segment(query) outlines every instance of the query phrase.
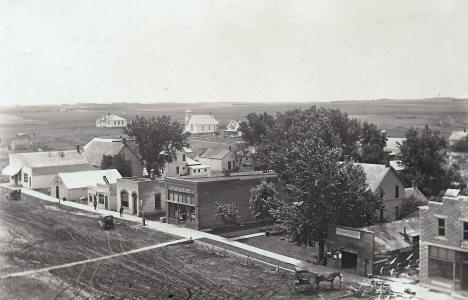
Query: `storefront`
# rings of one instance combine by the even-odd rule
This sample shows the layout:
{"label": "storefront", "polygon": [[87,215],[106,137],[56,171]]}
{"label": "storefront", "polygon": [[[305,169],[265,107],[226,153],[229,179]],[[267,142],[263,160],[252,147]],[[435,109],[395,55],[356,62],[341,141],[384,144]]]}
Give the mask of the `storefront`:
{"label": "storefront", "polygon": [[184,225],[188,227],[198,229],[198,222],[196,202],[196,197],[194,193],[194,188],[189,186],[185,186],[172,184],[168,184],[167,191],[167,219],[168,223]]}
{"label": "storefront", "polygon": [[468,290],[468,253],[453,250],[435,246],[429,246],[428,273],[429,279],[434,283],[452,288],[456,290]]}

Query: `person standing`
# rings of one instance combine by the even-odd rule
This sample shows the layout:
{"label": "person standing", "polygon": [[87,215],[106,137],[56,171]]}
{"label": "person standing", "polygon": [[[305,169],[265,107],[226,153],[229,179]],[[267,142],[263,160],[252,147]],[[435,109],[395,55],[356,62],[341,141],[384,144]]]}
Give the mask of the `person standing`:
{"label": "person standing", "polygon": [[124,208],[125,207],[121,206],[119,212],[120,210],[120,217],[124,216],[123,215]]}
{"label": "person standing", "polygon": [[94,200],[94,207],[95,211],[97,207],[97,202],[95,198]]}

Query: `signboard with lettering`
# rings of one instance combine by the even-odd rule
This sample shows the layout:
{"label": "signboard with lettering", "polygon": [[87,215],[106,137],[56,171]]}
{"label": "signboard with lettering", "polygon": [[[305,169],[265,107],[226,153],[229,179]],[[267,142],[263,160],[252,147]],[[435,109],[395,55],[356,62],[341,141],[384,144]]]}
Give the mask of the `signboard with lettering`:
{"label": "signboard with lettering", "polygon": [[336,235],[344,236],[353,238],[357,239],[360,239],[361,237],[361,233],[362,232],[349,229],[337,227],[336,230]]}

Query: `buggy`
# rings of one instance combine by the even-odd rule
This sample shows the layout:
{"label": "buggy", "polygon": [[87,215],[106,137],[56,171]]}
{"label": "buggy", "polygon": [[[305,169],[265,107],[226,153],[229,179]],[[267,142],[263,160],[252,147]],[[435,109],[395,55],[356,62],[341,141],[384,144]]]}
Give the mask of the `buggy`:
{"label": "buggy", "polygon": [[7,193],[6,198],[8,200],[21,200],[21,190],[15,190],[11,191],[8,195]]}
{"label": "buggy", "polygon": [[101,228],[105,230],[110,229],[114,229],[113,215],[107,215],[102,218],[102,220],[98,221],[99,224]]}

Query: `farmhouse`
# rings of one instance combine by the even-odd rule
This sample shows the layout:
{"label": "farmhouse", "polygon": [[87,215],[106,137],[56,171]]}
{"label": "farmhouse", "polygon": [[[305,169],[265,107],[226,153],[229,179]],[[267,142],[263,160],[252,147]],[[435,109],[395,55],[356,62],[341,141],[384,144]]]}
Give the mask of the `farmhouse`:
{"label": "farmhouse", "polygon": [[156,179],[142,178],[123,178],[118,180],[117,181],[117,208],[124,207],[124,214],[143,215],[165,215],[166,203],[164,200],[166,197],[166,184],[165,180],[160,178]]}
{"label": "farmhouse", "polygon": [[122,127],[126,127],[127,125],[127,121],[126,119],[114,114],[106,113],[108,114],[103,114],[101,117],[96,120],[96,127],[117,128]]}
{"label": "farmhouse", "polygon": [[[88,194],[88,187],[97,187],[97,184],[107,185],[111,184],[115,184],[117,179],[122,177],[116,169],[111,169],[107,170],[97,170],[73,172],[59,173],[52,179],[51,186],[52,195],[59,199],[77,202],[82,202],[87,203],[86,199]],[[109,198],[104,199],[104,194],[102,194],[102,199],[98,202],[103,205],[107,202],[106,208],[109,208]]]}
{"label": "farmhouse", "polygon": [[224,226],[222,222],[216,218],[217,202],[222,203],[232,203],[238,207],[239,211],[239,218],[238,220],[241,224],[246,223],[252,223],[256,221],[250,213],[249,208],[250,190],[259,184],[263,181],[278,183],[277,175],[273,173],[253,172],[246,172],[244,173],[237,173],[230,176],[192,177],[166,178],[167,188],[166,208],[167,214],[167,222],[199,230],[206,230]]}
{"label": "farmhouse", "polygon": [[102,160],[104,155],[109,155],[111,156],[119,154],[123,156],[125,159],[130,161],[132,168],[132,176],[141,177],[143,174],[143,164],[139,158],[137,154],[137,147],[134,141],[123,138],[114,139],[104,138],[95,138],[87,143],[83,148],[84,155],[90,164],[97,168],[101,167]]}
{"label": "farmhouse", "polygon": [[392,269],[397,269],[395,262],[398,258],[403,258],[403,268],[407,267],[410,262],[407,258],[411,256],[415,260],[412,254],[419,244],[419,220],[417,217],[387,223],[369,226],[361,228],[353,228],[333,225],[329,226],[326,244],[327,250],[327,265],[337,268],[348,269],[360,275],[365,276],[372,274],[381,274],[390,273]]}
{"label": "farmhouse", "polygon": [[373,193],[383,193],[384,209],[380,211],[380,218],[389,221],[394,220],[399,218],[401,214],[401,210],[404,198],[405,188],[405,184],[395,170],[390,166],[375,164],[355,163],[355,165],[360,165],[362,168],[366,176],[366,182]]}
{"label": "farmhouse", "polygon": [[32,140],[31,136],[25,133],[17,133],[15,137],[11,140],[9,145],[9,149],[14,150],[28,150],[31,148],[31,144]]}
{"label": "farmhouse", "polygon": [[455,196],[444,196],[441,202],[429,201],[427,206],[420,207],[421,238],[420,247],[420,283],[431,288],[444,291],[451,291],[456,294],[463,294],[468,297],[468,197],[459,195],[453,190],[449,194]]}
{"label": "farmhouse", "polygon": [[195,158],[202,164],[210,166],[212,170],[216,171],[233,170],[235,166],[235,153],[228,149],[208,148],[206,149],[202,149],[198,156]]}
{"label": "farmhouse", "polygon": [[463,131],[452,131],[451,135],[449,137],[449,145],[452,146],[458,142],[462,140],[467,138],[468,134],[465,128]]}
{"label": "farmhouse", "polygon": [[191,110],[187,109],[185,112],[185,127],[184,132],[192,134],[203,134],[214,133],[217,129],[219,123],[214,117],[212,113],[205,115],[193,115]]}
{"label": "farmhouse", "polygon": [[203,164],[190,158],[193,154],[192,150],[184,147],[182,151],[178,151],[176,154],[176,158],[170,163],[166,163],[164,169],[162,173],[162,177],[176,177],[189,175],[193,175],[206,176],[211,174],[211,167]]}
{"label": "farmhouse", "polygon": [[52,180],[58,173],[96,170],[92,165],[88,163],[84,155],[78,150],[66,151],[40,152],[24,153],[9,154],[9,165],[2,170],[2,175],[10,176],[10,184],[41,191],[49,194]]}
{"label": "farmhouse", "polygon": [[240,124],[238,120],[231,120],[224,131],[224,134],[228,135],[241,136],[242,136],[242,132],[240,130],[239,132]]}

